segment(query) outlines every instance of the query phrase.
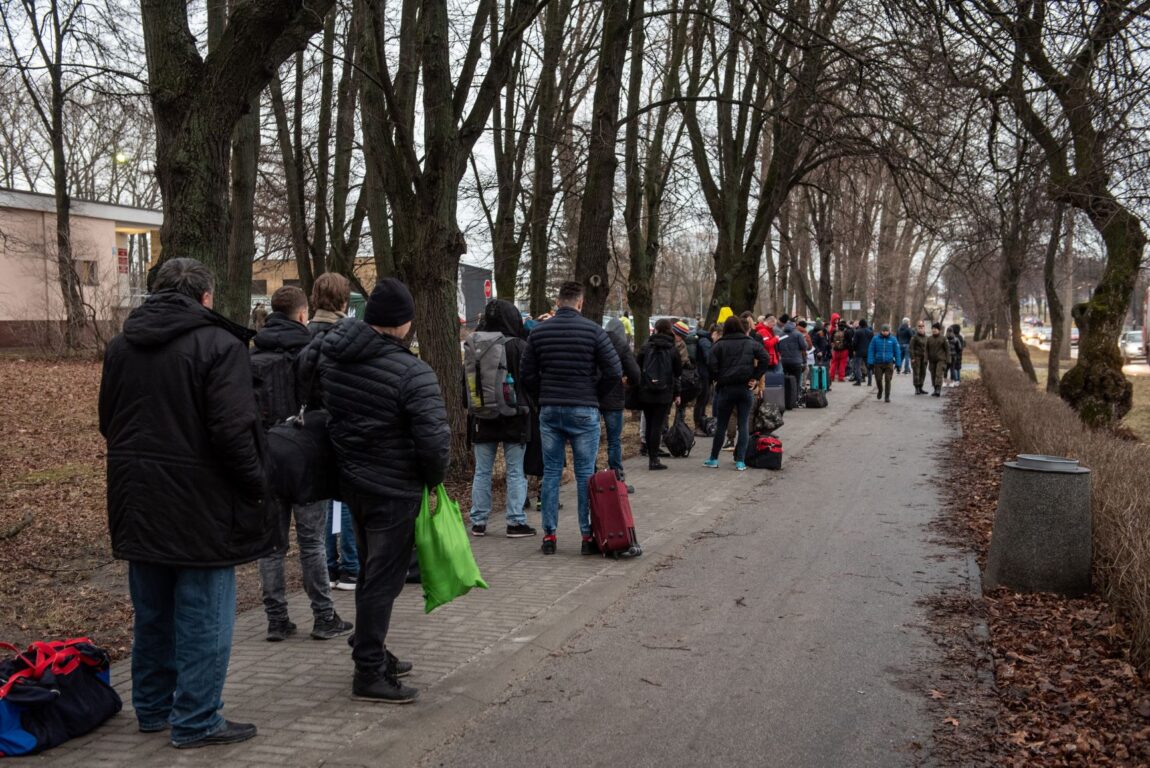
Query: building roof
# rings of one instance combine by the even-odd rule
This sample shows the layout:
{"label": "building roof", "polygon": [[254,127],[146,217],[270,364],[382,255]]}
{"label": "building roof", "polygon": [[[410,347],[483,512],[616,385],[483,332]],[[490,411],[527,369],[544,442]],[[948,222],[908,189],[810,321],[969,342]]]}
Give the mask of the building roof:
{"label": "building roof", "polygon": [[[71,212],[77,216],[114,221],[117,226],[128,228],[139,228],[156,229],[162,225],[163,217],[161,212],[148,209],[98,202],[81,200],[73,198],[71,202]],[[55,197],[52,195],[16,190],[0,187],[0,207],[49,213],[55,213]]]}

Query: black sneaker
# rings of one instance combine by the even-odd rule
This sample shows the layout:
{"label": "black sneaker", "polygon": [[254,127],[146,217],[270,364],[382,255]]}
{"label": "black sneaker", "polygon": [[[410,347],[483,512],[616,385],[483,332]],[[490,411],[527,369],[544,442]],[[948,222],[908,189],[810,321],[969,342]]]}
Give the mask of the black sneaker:
{"label": "black sneaker", "polygon": [[395,655],[385,649],[387,660],[388,671],[392,672],[397,679],[404,677],[410,674],[413,668],[413,663],[399,660]]}
{"label": "black sneaker", "polygon": [[296,633],[297,627],[294,623],[289,620],[284,620],[280,621],[269,621],[268,629],[266,639],[269,642],[279,642],[283,641],[288,637]]}
{"label": "black sneaker", "polygon": [[418,690],[401,684],[396,675],[383,670],[363,671],[357,669],[353,678],[352,699],[379,703],[400,704],[408,704],[414,702],[418,697]]}
{"label": "black sneaker", "polygon": [[341,576],[333,586],[335,589],[343,591],[355,591],[357,584],[357,578],[353,576]]}
{"label": "black sneaker", "polygon": [[652,471],[663,470],[668,469],[668,466],[657,460],[657,459],[649,463],[649,470]]}
{"label": "black sneaker", "polygon": [[473,524],[471,527],[471,535],[475,537],[484,537],[486,534],[486,524]]}
{"label": "black sneaker", "polygon": [[237,723],[225,720],[223,728],[210,735],[204,736],[195,740],[183,743],[171,743],[177,749],[191,749],[209,746],[239,743],[253,738],[257,732],[255,724]]}
{"label": "black sneaker", "polygon": [[883,394],[881,390],[879,390],[877,395],[877,399],[881,400],[883,398]]}
{"label": "black sneaker", "polygon": [[334,611],[330,617],[324,620],[317,619],[314,624],[311,634],[312,638],[318,640],[327,640],[350,633],[353,628],[353,624],[343,620]]}
{"label": "black sneaker", "polygon": [[581,555],[594,555],[601,554],[601,550],[593,538],[589,537],[584,537],[581,546]]}
{"label": "black sneaker", "polygon": [[557,548],[557,540],[555,534],[550,534],[543,537],[541,549],[544,555],[552,555],[556,554]]}
{"label": "black sneaker", "polygon": [[508,525],[506,529],[506,534],[507,538],[522,538],[535,536],[537,531],[525,523],[524,524]]}
{"label": "black sneaker", "polygon": [[626,485],[626,488],[629,496],[635,493],[635,489],[634,486],[630,485]]}

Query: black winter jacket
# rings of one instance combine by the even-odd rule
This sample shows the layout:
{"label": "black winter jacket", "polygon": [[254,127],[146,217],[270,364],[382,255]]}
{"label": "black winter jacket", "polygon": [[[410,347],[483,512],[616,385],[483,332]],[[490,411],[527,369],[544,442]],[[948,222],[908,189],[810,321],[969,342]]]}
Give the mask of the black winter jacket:
{"label": "black winter jacket", "polygon": [[[613,318],[607,325],[607,334],[620,360],[622,371],[622,375],[628,379],[629,387],[639,387],[641,372],[622,323],[617,318]],[[621,410],[625,409],[626,390],[620,378],[616,383],[607,393],[600,396],[599,401],[600,410],[605,411]]]}
{"label": "black winter jacket", "polygon": [[[252,354],[266,352],[289,355],[293,362],[293,366],[297,366],[301,352],[312,340],[312,335],[307,327],[278,312],[268,314],[263,328],[254,336]],[[304,383],[297,376],[295,380],[296,391],[295,395],[296,409],[308,400],[308,391],[302,387]]]}
{"label": "black winter jacket", "polygon": [[318,380],[315,375],[324,337],[339,321],[347,316],[342,313],[336,313],[325,310],[317,310],[311,321],[307,324],[306,328],[311,337],[308,347],[300,353],[297,363],[297,384],[304,395],[309,409],[323,409],[322,395]]}
{"label": "black winter jacket", "polygon": [[831,343],[830,338],[825,328],[820,327],[811,332],[811,341],[816,357],[816,362],[821,363],[830,359],[831,355]]}
{"label": "black winter jacket", "polygon": [[[443,481],[449,462],[451,436],[438,379],[430,367],[407,349],[399,339],[379,333],[361,320],[347,317],[334,326],[323,338],[317,373],[323,404],[330,414],[329,433],[340,469],[341,488],[345,495],[412,501],[420,500],[424,487],[434,487]],[[300,374],[310,376],[305,358]]]}
{"label": "black winter jacket", "polygon": [[853,351],[856,357],[860,357],[865,360],[869,349],[870,343],[874,336],[874,330],[868,326],[856,328],[853,337]]}
{"label": "black winter jacket", "polygon": [[742,333],[724,334],[718,341],[714,342],[708,361],[708,369],[712,379],[719,387],[739,385],[746,386],[747,382],[762,377],[770,365],[770,358],[763,344]]}
{"label": "black winter jacket", "polygon": [[777,348],[782,365],[802,366],[806,364],[806,353],[808,349],[806,338],[797,328],[791,328],[779,340]]}
{"label": "black winter jacket", "polygon": [[[469,413],[469,440],[473,443],[484,443],[501,442],[525,444],[530,441],[532,433],[531,401],[523,385],[521,373],[521,361],[527,345],[524,339],[526,335],[520,311],[510,302],[494,299],[486,306],[484,315],[477,330],[487,332],[498,332],[509,338],[505,345],[508,371],[515,381],[517,404],[528,407],[524,414],[493,419],[480,419]],[[466,382],[464,382],[464,394],[465,404],[469,404]]]}
{"label": "black winter jacket", "polygon": [[152,295],[128,316],[122,333],[106,349],[99,399],[99,427],[107,442],[107,505],[113,555],[120,559],[180,567],[219,568],[251,561],[270,553],[275,543],[270,505],[261,504],[265,490],[263,434],[255,399],[247,343],[252,333],[179,293],[165,292]]}
{"label": "black winter jacket", "polygon": [[570,307],[561,307],[554,317],[536,326],[529,336],[522,366],[523,381],[527,390],[539,407],[554,406],[599,407],[599,395],[607,393],[622,376],[620,361],[604,329]]}
{"label": "black winter jacket", "polygon": [[696,357],[695,364],[699,371],[700,376],[702,380],[710,380],[709,365],[709,356],[714,343],[711,338],[710,334],[701,327],[695,332],[698,338],[696,350]]}
{"label": "black winter jacket", "polygon": [[657,333],[650,336],[639,352],[637,359],[638,367],[641,372],[648,357],[654,354],[661,354],[668,355],[671,363],[672,375],[672,388],[661,392],[652,392],[640,388],[639,397],[641,403],[651,405],[670,404],[680,391],[680,380],[683,368],[682,360],[676,347],[674,338],[661,333]]}

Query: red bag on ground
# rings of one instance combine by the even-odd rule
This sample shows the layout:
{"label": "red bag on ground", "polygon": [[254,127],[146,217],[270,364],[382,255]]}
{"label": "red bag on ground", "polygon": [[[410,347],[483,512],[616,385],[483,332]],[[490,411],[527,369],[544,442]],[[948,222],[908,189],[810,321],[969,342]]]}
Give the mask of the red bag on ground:
{"label": "red bag on ground", "polygon": [[643,554],[637,539],[626,484],[620,481],[613,470],[608,469],[596,473],[590,478],[588,487],[592,536],[604,556],[637,556]]}
{"label": "red bag on ground", "polygon": [[783,447],[780,439],[772,435],[756,434],[751,435],[745,459],[747,466],[756,468],[778,470],[782,468],[783,454]]}

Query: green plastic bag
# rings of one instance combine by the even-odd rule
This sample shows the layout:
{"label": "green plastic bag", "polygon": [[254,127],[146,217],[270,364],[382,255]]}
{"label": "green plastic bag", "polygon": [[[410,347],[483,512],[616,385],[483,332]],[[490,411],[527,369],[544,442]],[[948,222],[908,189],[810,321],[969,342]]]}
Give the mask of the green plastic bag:
{"label": "green plastic bag", "polygon": [[473,587],[488,588],[480,573],[472,552],[469,538],[457,503],[449,497],[444,486],[440,484],[435,491],[437,498],[435,510],[431,510],[428,488],[424,489],[421,508],[415,527],[415,539],[418,553],[426,613],[467,593]]}

